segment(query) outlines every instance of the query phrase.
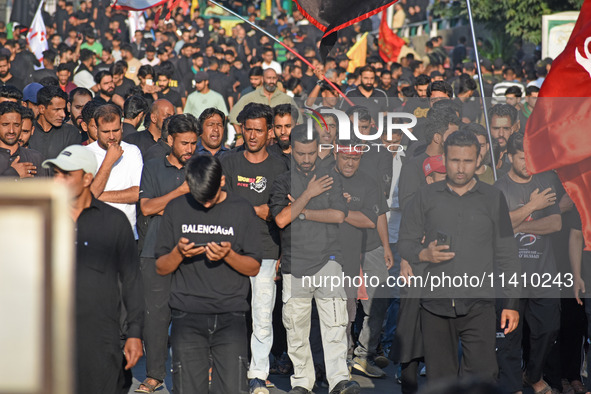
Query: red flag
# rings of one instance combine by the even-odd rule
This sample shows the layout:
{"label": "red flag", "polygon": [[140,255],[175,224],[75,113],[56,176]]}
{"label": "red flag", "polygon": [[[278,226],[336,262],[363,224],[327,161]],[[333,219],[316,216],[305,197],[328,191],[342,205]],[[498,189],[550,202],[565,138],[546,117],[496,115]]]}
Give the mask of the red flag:
{"label": "red flag", "polygon": [[578,19],[564,51],[553,61],[551,69],[541,88],[536,105],[526,124],[524,144],[527,168],[533,174],[553,169],[557,172],[567,192],[575,204],[581,216],[585,241],[587,250],[591,250],[591,173],[591,108],[591,78],[591,54],[589,50],[591,39],[591,0],[585,0]]}
{"label": "red flag", "polygon": [[379,38],[378,42],[379,46],[379,53],[384,62],[397,62],[401,49],[406,42],[390,29],[387,20],[387,14],[385,10],[382,13],[382,17],[379,29]]}

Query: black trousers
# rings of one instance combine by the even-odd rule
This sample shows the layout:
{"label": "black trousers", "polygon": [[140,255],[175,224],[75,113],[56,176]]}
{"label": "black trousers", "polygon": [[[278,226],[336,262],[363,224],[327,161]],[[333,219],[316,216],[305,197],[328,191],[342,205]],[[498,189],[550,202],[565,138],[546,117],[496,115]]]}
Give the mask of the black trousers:
{"label": "black trousers", "polygon": [[171,275],[161,276],[156,272],[155,265],[156,258],[140,258],[140,266],[144,287],[144,293],[146,312],[145,314],[143,336],[146,355],[146,376],[155,379],[159,381],[163,381],[166,375],[166,367],[165,365],[168,354],[168,330],[171,319],[171,312],[168,304],[170,295]]}
{"label": "black trousers", "polygon": [[[529,382],[534,383],[542,379],[545,364],[552,346],[557,337],[560,326],[560,299],[554,298],[526,298],[520,300],[520,318],[518,328],[505,336],[500,330],[497,334],[497,356],[499,367],[499,383],[505,392],[514,392],[522,389],[522,371],[521,367],[522,351],[523,325],[527,323],[529,330],[528,348],[529,352],[526,365],[526,377]],[[497,328],[500,323],[500,308],[497,308]]]}
{"label": "black trousers", "polygon": [[[421,324],[424,344],[425,362],[430,384],[441,379],[463,376],[478,376],[487,381],[495,381],[498,371],[495,350],[495,328],[493,324],[495,320],[495,306],[491,303],[480,303],[473,306],[467,315],[451,318],[436,315],[422,308],[421,313]],[[461,339],[462,355],[461,365],[458,356],[458,346]]]}
{"label": "black trousers", "polygon": [[[175,394],[204,394],[208,393],[221,394],[237,394],[248,393],[248,385],[246,375],[248,361],[246,320],[244,312],[232,312],[216,314],[195,314],[172,310],[172,329],[171,336],[173,352],[173,384]],[[209,386],[208,372],[210,365],[210,355],[212,364],[212,380]]]}

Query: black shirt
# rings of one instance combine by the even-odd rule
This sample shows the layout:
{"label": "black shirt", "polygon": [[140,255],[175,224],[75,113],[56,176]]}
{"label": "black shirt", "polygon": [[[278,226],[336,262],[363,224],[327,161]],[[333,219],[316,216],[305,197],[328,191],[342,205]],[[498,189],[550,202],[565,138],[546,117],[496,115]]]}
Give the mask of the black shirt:
{"label": "black shirt", "polygon": [[169,101],[175,108],[181,108],[183,107],[182,103],[181,96],[177,91],[170,89],[169,88],[169,92],[165,94],[161,92],[157,92],[158,98],[159,99],[165,99]]}
{"label": "black shirt", "polygon": [[[228,192],[225,200],[208,209],[199,203],[189,194],[174,199],[166,207],[163,215],[156,247],[156,258],[167,254],[175,247],[181,237],[185,237],[196,243],[228,241],[232,243],[232,250],[239,254],[252,257],[260,262],[262,257],[261,243],[258,232],[249,230],[256,226],[257,219],[251,204],[243,198]],[[248,277],[239,273],[223,261],[212,262],[207,259],[204,253],[184,260],[173,274],[169,304],[171,308],[192,313],[210,313],[243,312],[249,309],[247,298],[250,288],[250,282]]]}
{"label": "black shirt", "polygon": [[398,195],[400,208],[404,210],[407,204],[421,187],[427,184],[426,181],[423,170],[423,163],[425,159],[429,157],[426,153],[412,158],[403,163],[399,178],[399,191]]}
{"label": "black shirt", "polygon": [[131,135],[137,132],[137,129],[130,124],[125,122],[123,122],[122,125],[122,138],[124,139],[130,135]]}
{"label": "black shirt", "polygon": [[125,306],[127,325],[127,338],[141,338],[144,315],[144,297],[136,243],[127,217],[119,210],[93,198],[90,206],[82,211],[76,223],[76,320],[78,337],[82,336],[103,344],[119,343],[120,331],[121,298]]}
{"label": "black shirt", "polygon": [[17,171],[12,166],[13,161],[20,155],[19,163],[29,162],[36,166],[37,176],[44,176],[48,174],[46,169],[42,168],[43,157],[40,152],[36,151],[35,149],[18,147],[14,154],[10,155],[10,150],[6,149],[0,148],[0,177],[10,177],[18,179],[20,177]]}
{"label": "black shirt", "polygon": [[[495,272],[504,273],[506,278],[520,273],[520,268],[516,244],[513,238],[513,231],[506,201],[501,191],[478,180],[468,192],[461,196],[449,188],[445,180],[422,187],[410,203],[403,209],[398,246],[400,255],[413,265],[419,262],[419,253],[426,245],[437,239],[437,232],[445,233],[451,241],[450,250],[455,253],[455,257],[448,261],[436,264],[430,262],[425,269],[425,275],[442,277],[444,273],[449,276],[475,276],[479,278]],[[484,281],[481,287],[449,287],[423,288],[421,306],[434,314],[449,317],[466,315],[472,306],[480,302],[494,302],[495,290],[500,290],[503,297],[504,308],[518,310],[519,287],[506,284],[501,290],[491,286],[490,281]],[[424,235],[426,241],[420,243]]]}
{"label": "black shirt", "polygon": [[[549,273],[554,277],[557,272],[553,249],[550,235],[528,234],[520,232],[515,234],[515,239],[518,249],[522,272],[527,273],[528,277],[535,273],[540,274]],[[494,186],[502,191],[507,201],[508,208],[510,212],[518,209],[530,201],[530,195],[537,188],[540,192],[550,187],[555,193],[554,178],[548,173],[534,174],[528,183],[518,183],[514,181],[506,174],[497,180]],[[530,286],[525,286],[522,293],[522,297],[551,297],[556,294],[557,288],[552,286],[548,287],[540,286],[534,288]],[[534,211],[525,221],[537,220],[554,214],[560,216],[560,210],[558,202],[542,210]]]}
{"label": "black shirt", "polygon": [[291,154],[285,154],[279,145],[280,144],[275,144],[267,146],[267,151],[283,160],[289,170],[291,167]]}
{"label": "black shirt", "polygon": [[171,153],[171,148],[163,139],[159,139],[156,144],[153,145],[148,149],[143,157],[144,161],[147,161],[159,157],[163,157]]}
{"label": "black shirt", "polygon": [[[291,274],[297,277],[315,274],[327,263],[330,257],[334,256],[337,262],[342,257],[338,237],[338,225],[297,219],[282,230],[281,235],[282,256],[281,269],[283,274]],[[331,176],[334,180],[331,189],[311,199],[305,208],[313,210],[335,209],[347,213],[346,203],[343,195],[341,178],[334,170],[316,166],[314,170],[306,175],[294,166],[294,169],[283,174],[274,182],[269,203],[271,214],[275,217],[291,202],[287,196],[289,194],[295,199],[299,198],[306,189],[309,182],[315,174],[317,179],[325,175]]]}
{"label": "black shirt", "polygon": [[[343,192],[349,194],[350,198],[347,202],[347,208],[349,212],[354,211],[360,212],[370,219],[376,225],[379,211],[378,202],[379,193],[377,183],[365,172],[358,170],[354,175],[348,178],[339,174],[343,184]],[[339,235],[340,243],[343,254],[343,258],[340,262],[346,275],[359,275],[360,257],[364,249],[363,245],[363,241],[367,232],[377,232],[376,228],[370,229],[364,229],[358,228],[348,223],[344,222],[339,225]]]}
{"label": "black shirt", "polygon": [[[389,102],[388,95],[383,90],[376,88],[373,89],[369,97],[364,96],[359,88],[347,91],[346,96],[356,105],[366,107],[370,112],[376,124],[378,120],[378,113],[388,111],[389,107]],[[341,110],[345,111],[351,106],[343,99],[340,106]]]}
{"label": "black shirt", "polygon": [[64,123],[61,127],[57,128],[52,126],[50,130],[45,132],[38,122],[35,122],[34,131],[29,141],[29,146],[41,153],[44,159],[51,159],[56,158],[63,149],[71,145],[80,144],[82,140],[82,136],[75,126]]}
{"label": "black shirt", "polygon": [[[233,152],[225,155],[221,158],[223,170],[226,180],[226,186],[227,190],[244,198],[254,206],[259,206],[264,204],[268,204],[272,185],[279,176],[288,170],[287,166],[276,156],[269,154],[267,158],[260,163],[252,163],[245,158],[244,151],[240,152]],[[279,255],[279,229],[273,220],[266,221],[257,216],[257,228],[262,242],[264,259],[278,259]]]}
{"label": "black shirt", "polygon": [[122,141],[132,144],[136,145],[140,150],[142,154],[142,159],[149,148],[157,143],[154,139],[151,133],[147,130],[142,130],[144,131],[133,133],[122,139],[124,140]]}
{"label": "black shirt", "polygon": [[[139,199],[146,198],[150,199],[160,197],[167,194],[180,186],[185,180],[185,167],[178,168],[170,163],[167,157],[160,157],[145,162],[143,168],[140,186]],[[145,257],[154,258],[155,248],[158,234],[158,230],[162,219],[162,215],[151,215],[149,219],[148,227],[141,252],[140,257]]]}
{"label": "black shirt", "polygon": [[122,84],[120,86],[116,86],[114,90],[114,94],[117,94],[125,99],[128,97],[132,89],[136,86],[134,82],[130,79],[125,77],[124,76]]}

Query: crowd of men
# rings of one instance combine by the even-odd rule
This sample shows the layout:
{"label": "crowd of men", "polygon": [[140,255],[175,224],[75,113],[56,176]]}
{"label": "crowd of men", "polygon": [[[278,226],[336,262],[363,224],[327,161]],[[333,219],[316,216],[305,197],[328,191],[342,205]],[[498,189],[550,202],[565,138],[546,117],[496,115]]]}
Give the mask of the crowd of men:
{"label": "crowd of men", "polygon": [[[127,393],[131,383],[130,371],[144,354],[147,377],[135,392],[153,393],[162,386],[167,375],[166,361],[171,347],[174,393],[269,393],[271,373],[291,375],[291,393],[306,393],[323,386],[332,394],[362,392],[351,370],[379,380],[389,362],[398,363],[397,378],[404,394],[417,392],[420,363],[425,363],[428,382],[466,375],[497,383],[503,393],[520,393],[529,385],[537,393],[587,393],[581,377],[591,304],[582,300],[588,274],[579,214],[554,172],[531,175],[525,165],[523,133],[552,60],[514,59],[510,62],[481,60],[491,137],[487,133],[475,66],[461,38],[453,50],[446,49],[442,36],[428,40],[424,58],[407,46],[398,63],[384,63],[370,45],[367,64],[350,71],[346,51],[369,26],[359,22],[341,32],[332,54],[322,61],[315,50],[320,33],[296,10],[257,22],[310,61],[314,69],[244,23],[225,31],[219,18],[178,10],[169,22],[154,23],[154,13],[146,11],[146,28],[129,35],[125,13],[87,1],[76,10],[70,2],[59,0],[56,14],[45,16],[50,46],[43,54],[42,68],[18,33],[0,29],[0,176],[16,180],[50,176],[72,189],[71,214],[76,226],[76,371],[77,393]],[[519,278],[481,291],[391,285],[390,277],[410,285],[412,277],[441,276],[445,274]],[[377,281],[360,285],[322,281],[324,279],[366,275]],[[409,131],[384,126],[393,121],[402,124],[416,118]],[[551,286],[538,286],[527,281],[537,276],[550,278]],[[245,14],[256,20],[259,9],[241,4]],[[422,13],[420,2],[411,2],[405,12]]]}

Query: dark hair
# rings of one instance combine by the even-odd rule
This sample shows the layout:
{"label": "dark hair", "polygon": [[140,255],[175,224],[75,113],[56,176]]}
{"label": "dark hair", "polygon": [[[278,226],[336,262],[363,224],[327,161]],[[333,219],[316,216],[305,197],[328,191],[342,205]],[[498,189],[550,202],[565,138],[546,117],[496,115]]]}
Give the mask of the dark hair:
{"label": "dark hair", "polygon": [[523,152],[524,150],[523,143],[524,135],[518,132],[517,133],[513,133],[509,138],[507,142],[507,153],[513,155],[517,153],[519,151]]}
{"label": "dark hair", "polygon": [[131,53],[133,52],[131,44],[127,43],[125,43],[120,46],[120,51],[127,51]]}
{"label": "dark hair", "polygon": [[509,66],[508,66],[504,68],[503,67],[502,74],[504,75],[510,72],[516,73],[515,69],[513,67]]}
{"label": "dark hair", "polygon": [[372,72],[375,76],[376,72],[375,68],[369,65],[365,65],[359,69],[359,75],[360,75],[364,72]]}
{"label": "dark hair", "polygon": [[20,103],[23,97],[22,93],[19,89],[14,86],[10,85],[0,86],[0,97],[5,98],[12,99],[16,99],[20,105]]}
{"label": "dark hair", "polygon": [[156,71],[157,75],[165,75],[169,79],[173,79],[173,77],[175,69],[173,64],[169,61],[166,61],[161,63],[156,67]]}
{"label": "dark hair", "polygon": [[125,72],[127,68],[127,63],[124,61],[118,61],[112,65],[110,70],[113,75],[118,75],[125,74]]}
{"label": "dark hair", "polygon": [[459,125],[460,123],[460,118],[454,119],[458,116],[462,116],[462,107],[457,101],[444,99],[443,100],[439,100],[433,103],[431,108],[428,113],[432,111],[439,110],[445,111],[455,118],[450,122]]}
{"label": "dark hair", "polygon": [[99,119],[103,119],[107,122],[111,122],[117,119],[121,119],[122,115],[121,108],[113,104],[104,104],[96,109],[93,117],[96,123],[97,127],[99,126]]}
{"label": "dark hair", "polygon": [[100,102],[93,100],[89,100],[84,106],[81,112],[81,116],[83,121],[88,125],[93,118],[96,111],[102,104]]}
{"label": "dark hair", "polygon": [[414,98],[419,97],[418,94],[413,86],[406,86],[401,89],[401,93],[402,93],[404,97],[409,98]]}
{"label": "dark hair", "polygon": [[67,63],[62,63],[58,65],[56,71],[58,73],[62,71],[66,70],[70,72],[71,72],[70,67]]}
{"label": "dark hair", "polygon": [[148,112],[149,108],[149,104],[147,100],[143,97],[138,95],[132,95],[127,98],[124,103],[123,113],[125,119],[133,119],[143,112],[144,114]]}
{"label": "dark hair", "polygon": [[50,76],[46,76],[39,81],[40,84],[44,86],[59,86],[59,81],[56,77]]}
{"label": "dark hair", "polygon": [[19,104],[9,101],[5,101],[0,103],[0,116],[9,113],[17,113],[22,116],[21,107]]}
{"label": "dark hair", "polygon": [[80,52],[79,59],[81,63],[86,61],[92,58],[95,54],[92,50],[84,48],[85,49],[80,50]]}
{"label": "dark hair", "polygon": [[429,85],[427,89],[427,96],[431,98],[432,92],[437,91],[442,92],[448,96],[450,98],[454,97],[453,96],[453,90],[450,84],[444,81],[434,81],[429,84]]}
{"label": "dark hair", "polygon": [[264,118],[266,121],[267,129],[270,129],[273,125],[274,120],[273,109],[269,106],[265,104],[253,103],[248,103],[242,110],[238,115],[237,119],[239,123],[244,124],[246,120]]}
{"label": "dark hair", "polygon": [[249,77],[252,76],[263,76],[263,71],[262,67],[258,66],[254,66],[256,67],[252,67],[249,72]]}
{"label": "dark hair", "polygon": [[357,113],[359,122],[360,121],[370,121],[371,123],[372,117],[370,112],[366,107],[362,106],[354,106],[349,108],[346,112],[347,116],[350,116],[356,113]]}
{"label": "dark hair", "polygon": [[461,130],[472,132],[474,135],[479,136],[485,136],[487,139],[487,143],[488,141],[488,134],[484,126],[481,125],[477,123],[468,123],[470,124],[466,124],[462,125]]}
{"label": "dark hair", "polygon": [[465,147],[474,146],[476,149],[477,155],[480,150],[480,145],[476,136],[472,132],[464,130],[458,130],[449,135],[444,144],[444,152],[446,156],[448,153],[448,147],[453,146]]}
{"label": "dark hair", "polygon": [[168,135],[172,135],[184,133],[189,132],[198,133],[197,124],[193,115],[189,114],[176,114],[166,119],[169,119],[168,128]]}
{"label": "dark hair", "polygon": [[209,155],[196,155],[187,162],[186,167],[186,178],[191,194],[196,201],[201,203],[205,203],[212,200],[216,195],[221,187],[222,169],[221,163],[216,157]]}
{"label": "dark hair", "polygon": [[[410,63],[409,67],[412,72],[414,72],[423,62],[418,60],[412,60]],[[409,53],[409,55],[412,55],[412,53]],[[414,55],[411,57],[414,59]],[[407,54],[407,58],[409,57]]]}
{"label": "dark hair", "polygon": [[522,97],[523,92],[522,91],[518,86],[511,86],[507,88],[505,92],[505,95],[510,94],[512,94],[519,98]]}
{"label": "dark hair", "polygon": [[68,97],[66,93],[58,86],[45,86],[39,90],[37,94],[37,99],[38,105],[42,105],[46,107],[50,104],[53,98],[58,98],[68,101]]}
{"label": "dark hair", "polygon": [[477,88],[476,81],[471,77],[467,74],[464,73],[459,76],[459,82],[456,86],[456,94],[462,94],[468,91],[475,91]]}
{"label": "dark hair", "polygon": [[0,61],[6,60],[9,64],[10,62],[10,54],[4,53],[4,51],[0,53]]}
{"label": "dark hair", "polygon": [[280,104],[273,107],[273,115],[274,117],[278,116],[282,117],[286,115],[291,115],[293,119],[297,119],[298,115],[297,113],[297,109],[290,104]]}
{"label": "dark hair", "polygon": [[416,78],[414,86],[421,86],[430,84],[431,80],[432,79],[428,76],[424,74],[421,74]]}
{"label": "dark hair", "polygon": [[74,89],[69,93],[69,102],[73,102],[75,96],[80,95],[87,96],[92,98],[93,96],[90,90],[86,88],[80,87],[78,87]]}
{"label": "dark hair", "polygon": [[149,65],[144,65],[140,67],[137,73],[138,79],[139,77],[144,78],[149,75],[150,75],[153,77],[157,76],[156,75],[153,67]]}
{"label": "dark hair", "polygon": [[57,53],[53,50],[47,50],[42,52],[43,58],[47,60],[51,63],[54,63],[56,56],[57,58]]}
{"label": "dark hair", "polygon": [[489,119],[492,120],[493,116],[502,117],[509,117],[512,125],[517,121],[518,113],[516,108],[508,104],[495,104],[489,111]]}
{"label": "dark hair", "polygon": [[449,127],[450,124],[460,125],[460,119],[453,112],[448,109],[438,108],[431,108],[428,112],[426,120],[427,120],[426,128],[425,132],[426,142],[431,143],[435,134],[439,134],[442,136]]}
{"label": "dark hair", "polygon": [[215,115],[219,115],[222,120],[225,130],[227,119],[224,113],[220,110],[214,107],[211,107],[206,109],[202,112],[197,120],[198,124],[198,134],[201,135],[203,129],[203,125],[205,121]]}
{"label": "dark hair", "polygon": [[94,77],[94,81],[96,84],[100,84],[103,78],[107,76],[111,76],[112,78],[113,74],[109,71],[105,70],[100,70]]}
{"label": "dark hair", "polygon": [[26,119],[30,119],[34,124],[35,121],[35,115],[33,111],[29,108],[25,107],[20,107],[21,114],[22,120]]}
{"label": "dark hair", "polygon": [[304,124],[293,126],[290,137],[292,146],[293,146],[295,142],[307,144],[313,142],[318,143],[319,139],[319,135],[317,131],[312,127],[312,134],[310,139],[308,133],[308,127]]}
{"label": "dark hair", "polygon": [[530,96],[533,94],[531,93],[536,93],[540,91],[540,88],[534,85],[533,85],[526,87],[526,96]]}

